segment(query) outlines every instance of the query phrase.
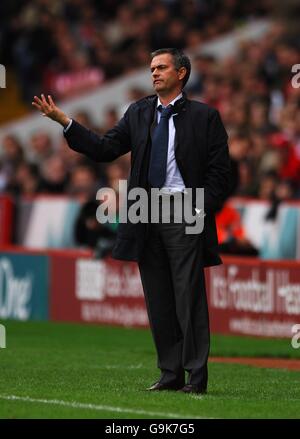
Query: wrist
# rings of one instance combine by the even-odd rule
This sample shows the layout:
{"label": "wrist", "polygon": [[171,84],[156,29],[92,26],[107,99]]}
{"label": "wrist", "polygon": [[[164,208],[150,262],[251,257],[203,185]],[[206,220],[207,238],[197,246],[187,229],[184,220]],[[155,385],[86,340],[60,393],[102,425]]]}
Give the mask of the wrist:
{"label": "wrist", "polygon": [[64,127],[62,128],[66,128],[70,122],[71,120],[70,118],[65,115],[61,117],[59,121],[59,123]]}

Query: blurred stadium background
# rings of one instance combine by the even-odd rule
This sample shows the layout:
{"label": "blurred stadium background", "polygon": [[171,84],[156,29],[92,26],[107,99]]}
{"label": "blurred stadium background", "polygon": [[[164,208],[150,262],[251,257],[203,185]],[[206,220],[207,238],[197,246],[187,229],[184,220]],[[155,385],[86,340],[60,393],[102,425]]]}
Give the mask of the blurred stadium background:
{"label": "blurred stadium background", "polygon": [[[294,66],[300,67],[300,5],[298,0],[254,0],[247,2],[240,0],[28,0],[0,1],[0,61],[2,74],[0,93],[0,322],[6,329],[7,349],[0,349],[0,361],[3,375],[0,386],[0,417],[300,417],[293,402],[299,397],[299,371],[296,324],[300,324],[300,79],[296,80]],[[233,175],[231,194],[217,217],[218,234],[224,265],[206,271],[212,333],[211,389],[205,400],[190,399],[185,395],[144,396],[143,390],[156,376],[153,348],[148,332],[140,330],[148,326],[137,265],[113,260],[109,255],[118,224],[118,210],[115,223],[103,226],[96,222],[96,191],[103,186],[118,190],[118,181],[129,177],[130,154],[108,164],[97,164],[68,148],[61,127],[31,109],[33,95],[51,94],[67,114],[101,135],[113,126],[131,102],[152,93],[149,69],[150,52],[161,47],[184,48],[192,59],[192,75],[185,89],[189,97],[210,104],[219,110],[228,132]],[[218,363],[224,357],[261,357],[278,358],[294,358],[294,363],[280,363],[283,369],[259,369],[239,364]],[[294,349],[290,342],[294,334]],[[80,401],[73,407],[71,401]],[[5,344],[2,336],[0,348]]]}

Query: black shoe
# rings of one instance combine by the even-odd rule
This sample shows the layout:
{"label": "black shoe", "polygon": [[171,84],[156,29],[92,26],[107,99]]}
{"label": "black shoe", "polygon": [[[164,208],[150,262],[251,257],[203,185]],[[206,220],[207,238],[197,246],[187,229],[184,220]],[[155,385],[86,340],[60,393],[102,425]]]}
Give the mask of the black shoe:
{"label": "black shoe", "polygon": [[180,381],[174,381],[167,383],[163,383],[159,381],[158,381],[148,388],[146,389],[149,391],[154,391],[171,390],[175,390],[175,391],[180,389],[183,388],[184,384],[184,382]]}
{"label": "black shoe", "polygon": [[203,394],[207,393],[207,389],[206,387],[204,388],[198,385],[191,384],[187,384],[182,388],[178,390],[181,392],[186,393]]}

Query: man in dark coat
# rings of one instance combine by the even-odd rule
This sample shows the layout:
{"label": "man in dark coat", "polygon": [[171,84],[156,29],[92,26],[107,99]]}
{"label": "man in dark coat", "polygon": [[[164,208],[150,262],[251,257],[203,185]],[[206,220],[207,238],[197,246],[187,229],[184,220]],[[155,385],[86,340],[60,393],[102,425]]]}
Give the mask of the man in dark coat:
{"label": "man in dark coat", "polygon": [[[120,224],[113,255],[117,259],[138,261],[150,325],[156,349],[161,376],[148,390],[179,390],[186,393],[206,393],[208,380],[207,365],[210,343],[209,322],[204,274],[204,267],[221,264],[221,260],[218,254],[218,244],[214,213],[221,207],[230,187],[230,165],[226,133],[218,111],[205,104],[187,99],[183,89],[190,75],[191,66],[188,57],[176,49],[161,49],[152,53],[151,70],[155,94],[131,104],[118,124],[103,136],[97,135],[66,116],[54,103],[51,96],[34,97],[33,105],[45,115],[58,122],[64,127],[64,134],[70,147],[74,150],[82,153],[99,162],[109,162],[131,150],[131,171],[127,190],[140,187],[150,193],[152,188],[159,188],[163,194],[158,202],[161,207],[163,198],[170,199],[170,222],[164,223],[161,209],[158,223],[128,222]],[[204,215],[204,230],[200,233],[187,235],[185,218],[180,222],[175,221],[175,208],[174,193],[184,195],[188,190],[192,190],[192,205],[195,215]],[[204,188],[204,212],[197,208],[196,188]],[[189,373],[185,383],[185,371]]]}

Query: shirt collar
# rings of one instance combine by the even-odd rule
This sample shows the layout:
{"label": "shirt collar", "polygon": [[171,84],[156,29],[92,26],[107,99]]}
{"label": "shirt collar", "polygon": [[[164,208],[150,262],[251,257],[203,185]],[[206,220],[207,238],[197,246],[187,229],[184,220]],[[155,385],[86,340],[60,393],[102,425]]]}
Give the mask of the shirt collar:
{"label": "shirt collar", "polygon": [[[183,95],[181,92],[175,99],[171,101],[168,105],[174,105],[175,102],[180,99]],[[160,105],[164,106],[163,105],[161,102],[159,96],[157,102],[157,108]]]}

